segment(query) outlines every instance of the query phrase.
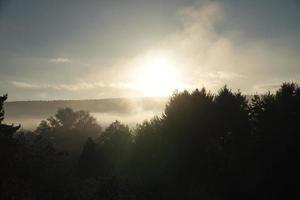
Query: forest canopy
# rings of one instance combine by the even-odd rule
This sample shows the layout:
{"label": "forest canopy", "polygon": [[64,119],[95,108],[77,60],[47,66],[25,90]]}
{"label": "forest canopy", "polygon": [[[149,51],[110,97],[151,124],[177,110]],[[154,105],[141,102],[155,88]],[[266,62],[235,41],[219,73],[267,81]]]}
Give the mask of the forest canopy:
{"label": "forest canopy", "polygon": [[18,130],[19,126],[3,124],[4,114],[3,102],[8,98],[4,95],[0,99],[0,158],[1,162],[0,173],[0,199],[147,199],[268,199],[284,199],[287,194],[297,194],[299,172],[300,138],[299,134],[300,112],[300,87],[295,83],[284,83],[275,94],[255,95],[250,101],[240,92],[234,92],[225,86],[216,94],[212,94],[204,88],[200,90],[177,92],[171,96],[162,115],[137,125],[132,129],[117,120],[104,129],[88,111],[75,111],[70,108],[59,109],[56,114],[42,121],[35,131]]}

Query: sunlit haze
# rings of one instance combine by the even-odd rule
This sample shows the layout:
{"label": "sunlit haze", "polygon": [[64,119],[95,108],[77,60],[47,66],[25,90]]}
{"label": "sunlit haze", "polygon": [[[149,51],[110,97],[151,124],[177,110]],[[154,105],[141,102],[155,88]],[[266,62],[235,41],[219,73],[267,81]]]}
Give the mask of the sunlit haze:
{"label": "sunlit haze", "polygon": [[245,94],[263,93],[267,91],[275,91],[283,81],[298,81],[300,77],[300,36],[300,2],[293,0],[242,0],[238,1],[232,0],[152,0],[96,1],[92,0],[54,1],[39,1],[31,0],[25,1],[5,0],[0,2],[0,80],[1,84],[0,93],[9,93],[9,101],[20,100],[87,99],[95,99],[123,97],[167,96],[176,90],[191,89],[204,87],[213,92],[217,92],[225,83],[234,90],[240,89]]}
{"label": "sunlit haze", "polygon": [[175,200],[195,200],[199,199],[220,200],[259,200],[296,199],[299,195],[300,161],[300,0],[0,0],[0,200],[148,200],[170,199]]}
{"label": "sunlit haze", "polygon": [[138,62],[136,75],[137,79],[134,85],[139,89],[141,89],[144,94],[150,96],[167,96],[180,87],[181,82],[179,74],[179,70],[178,67],[170,55],[168,55],[162,52],[155,52],[147,55]]}

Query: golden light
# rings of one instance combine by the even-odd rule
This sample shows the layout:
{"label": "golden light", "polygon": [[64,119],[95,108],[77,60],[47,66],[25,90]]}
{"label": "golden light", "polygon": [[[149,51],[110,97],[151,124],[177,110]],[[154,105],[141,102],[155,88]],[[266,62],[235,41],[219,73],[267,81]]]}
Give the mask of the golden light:
{"label": "golden light", "polygon": [[171,56],[166,53],[160,52],[153,52],[155,53],[150,53],[141,59],[138,64],[138,70],[136,74],[137,80],[135,84],[138,89],[142,90],[143,93],[148,96],[163,96],[170,95],[174,90],[178,89],[181,83],[180,81],[178,68],[174,62]]}

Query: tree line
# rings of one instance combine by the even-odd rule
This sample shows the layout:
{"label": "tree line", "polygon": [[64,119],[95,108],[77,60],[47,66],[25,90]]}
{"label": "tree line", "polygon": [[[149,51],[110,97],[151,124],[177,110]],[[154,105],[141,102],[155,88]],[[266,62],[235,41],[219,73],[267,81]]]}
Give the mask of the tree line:
{"label": "tree line", "polygon": [[300,111],[300,87],[295,83],[283,83],[275,94],[254,95],[249,101],[241,92],[234,92],[225,86],[215,95],[203,89],[200,90],[177,92],[171,96],[162,115],[137,125],[133,130],[117,120],[104,129],[97,122],[87,111],[75,111],[70,108],[59,109],[56,114],[41,122],[35,131],[18,130],[19,126],[3,124],[4,114],[3,103],[8,96],[1,96],[0,104],[0,199],[53,199],[57,200],[66,199],[180,199],[284,199],[297,194],[300,165],[299,158],[300,152],[299,137]]}

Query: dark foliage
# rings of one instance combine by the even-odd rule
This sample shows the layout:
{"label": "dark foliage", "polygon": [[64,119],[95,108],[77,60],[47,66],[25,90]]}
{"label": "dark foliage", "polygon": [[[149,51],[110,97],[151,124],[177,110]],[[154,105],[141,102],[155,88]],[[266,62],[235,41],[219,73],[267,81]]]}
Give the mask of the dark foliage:
{"label": "dark foliage", "polygon": [[4,118],[3,103],[7,97],[1,97],[0,122],[1,168],[0,199],[138,199],[276,199],[286,199],[292,196],[296,197],[300,167],[299,157],[300,153],[299,137],[300,111],[300,87],[294,83],[284,83],[276,94],[256,95],[249,101],[239,92],[233,92],[225,86],[215,96],[203,89],[190,92],[186,91],[174,94],[166,105],[163,115],[137,125],[133,131],[118,121],[114,122],[103,131],[94,118],[84,111],[74,111],[70,108],[60,109],[55,116],[41,122],[35,132],[17,131],[18,127],[1,124]]}
{"label": "dark foliage", "polygon": [[95,118],[91,116],[89,112],[85,111],[74,111],[70,108],[66,108],[62,109],[59,109],[55,115],[50,117],[46,120],[42,120],[40,124],[35,131],[36,134],[41,135],[49,139],[55,146],[55,148],[61,151],[67,151],[73,155],[79,155],[81,150],[82,150],[83,144],[88,137],[94,138],[98,137],[101,131],[101,126],[97,123]]}

